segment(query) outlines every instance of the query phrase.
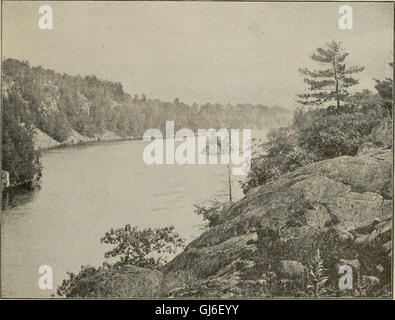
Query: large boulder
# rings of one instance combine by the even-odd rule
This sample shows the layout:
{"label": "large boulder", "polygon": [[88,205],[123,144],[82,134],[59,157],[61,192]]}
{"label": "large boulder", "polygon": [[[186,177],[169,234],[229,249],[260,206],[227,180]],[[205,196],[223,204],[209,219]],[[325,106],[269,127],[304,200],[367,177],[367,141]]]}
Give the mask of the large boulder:
{"label": "large boulder", "polygon": [[[328,233],[333,237],[333,242],[323,243],[330,251],[332,246],[344,241],[344,252],[334,247],[331,256],[324,256],[325,259],[335,257],[338,261],[332,261],[334,268],[341,259],[358,259],[353,246],[380,245],[388,253],[390,249],[387,244],[391,236],[392,200],[392,150],[376,150],[372,153],[356,156],[345,156],[312,164],[285,175],[270,183],[253,189],[241,200],[235,203],[220,216],[218,225],[214,226],[188,245],[186,249],[163,268],[164,272],[173,272],[179,270],[191,270],[200,279],[210,279],[210,283],[216,283],[225,276],[224,272],[229,264],[238,259],[251,259],[263,253],[262,264],[256,259],[258,265],[281,274],[285,267],[272,260],[296,260],[293,274],[300,274],[304,268],[300,262],[306,265],[310,262],[306,252],[309,239]],[[386,264],[389,257],[384,257],[371,268],[369,263],[362,262],[364,268],[370,267],[369,272],[379,264]],[[312,240],[310,245],[314,246],[316,242]],[[262,236],[265,232],[272,236]],[[263,269],[255,273],[262,274]]]}
{"label": "large boulder", "polygon": [[302,279],[305,275],[306,269],[299,261],[289,260],[282,260],[280,263],[280,276],[285,279],[289,279],[296,280]]}
{"label": "large boulder", "polygon": [[163,278],[163,274],[159,271],[155,271],[147,269],[134,266],[128,266],[121,272],[116,272],[113,277],[109,277],[111,280],[111,287],[115,290],[109,295],[119,297],[153,297],[162,295]]}
{"label": "large boulder", "polygon": [[361,144],[358,149],[358,155],[367,154],[378,149],[388,149],[392,147],[393,140],[392,119],[388,117],[382,120],[378,125],[374,127],[364,143]]}
{"label": "large boulder", "polygon": [[[75,290],[75,296],[72,291],[70,296],[77,297],[106,297],[110,298],[121,297],[160,297],[163,293],[163,276],[162,272],[134,266],[124,266],[117,268],[101,268],[93,273],[78,283],[79,287]],[[84,290],[80,287],[85,283],[88,290]],[[84,294],[80,295],[82,291]]]}
{"label": "large boulder", "polygon": [[382,148],[390,148],[392,147],[393,139],[392,120],[391,118],[387,118],[382,121],[375,127],[372,130],[372,131],[368,137],[367,140]]}
{"label": "large boulder", "polygon": [[[256,252],[257,248],[255,244],[249,244],[257,240],[257,233],[249,233],[242,235],[232,237],[222,242],[212,246],[202,247],[198,247],[190,246],[186,248],[180,256],[175,258],[174,263],[179,259],[182,258],[182,264],[181,268],[174,268],[177,270],[189,269],[194,271],[202,277],[207,277],[215,273],[222,268],[223,268],[240,258],[249,258]],[[169,263],[164,269],[168,271]]]}

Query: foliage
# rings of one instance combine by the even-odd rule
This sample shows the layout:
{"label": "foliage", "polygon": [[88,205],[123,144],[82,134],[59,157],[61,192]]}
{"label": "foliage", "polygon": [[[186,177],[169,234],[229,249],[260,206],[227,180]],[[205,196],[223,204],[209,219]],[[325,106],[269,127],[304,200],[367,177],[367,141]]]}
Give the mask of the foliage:
{"label": "foliage", "polygon": [[194,205],[195,207],[194,213],[198,214],[203,216],[203,220],[209,221],[208,222],[208,227],[212,227],[218,224],[218,221],[221,213],[223,209],[223,205],[220,201],[215,200],[213,201],[212,201],[210,206],[204,206]]}
{"label": "foliage", "polygon": [[358,80],[355,79],[350,75],[363,71],[365,67],[355,66],[346,68],[345,59],[349,54],[343,51],[341,43],[333,41],[331,43],[327,43],[325,48],[317,48],[315,52],[311,55],[311,59],[321,65],[326,65],[325,69],[312,71],[305,68],[299,69],[299,72],[305,76],[304,82],[309,85],[309,93],[299,95],[297,96],[301,99],[297,101],[302,104],[321,105],[326,102],[336,101],[336,106],[340,108],[340,102],[344,100],[348,95],[347,89],[352,86],[358,84]]}
{"label": "foliage", "polygon": [[101,80],[94,76],[72,76],[57,73],[52,70],[30,66],[29,62],[8,58],[3,61],[2,65],[4,125],[3,136],[3,169],[11,172],[11,183],[22,181],[41,174],[39,152],[34,151],[34,132],[36,127],[59,142],[65,142],[74,130],[80,134],[91,137],[99,136],[108,130],[122,137],[141,137],[148,128],[157,128],[164,132],[166,120],[175,120],[175,130],[183,128],[194,130],[201,128],[264,128],[274,127],[288,120],[288,111],[278,107],[274,109],[263,105],[239,104],[235,106],[206,103],[200,106],[195,103],[191,105],[185,104],[177,98],[171,103],[147,98],[144,94],[131,96],[124,91],[121,83]]}
{"label": "foliage", "polygon": [[[381,105],[388,111],[390,117],[392,118],[392,103],[393,91],[392,93],[393,87],[393,81],[391,78],[387,78],[384,80],[379,80],[375,79],[376,83],[375,87],[379,94],[382,101]],[[390,66],[393,67],[392,63],[390,63]]]}
{"label": "foliage", "polygon": [[216,128],[239,127],[254,128],[273,127],[284,122],[288,112],[284,109],[277,107],[273,109],[263,105],[239,104],[235,106],[206,103],[200,106],[195,103],[191,105],[184,103],[177,98],[170,102],[147,98],[143,93],[140,97],[136,95],[132,96],[124,91],[121,83],[101,80],[94,76],[70,76],[39,67],[31,67],[28,62],[9,58],[3,61],[3,81],[7,86],[7,90],[20,95],[25,104],[25,108],[31,111],[31,119],[34,125],[52,137],[61,142],[67,139],[72,129],[83,135],[92,136],[101,134],[107,130],[124,137],[131,136],[141,137],[146,129],[157,128],[164,132],[166,120],[175,120],[175,130],[186,128],[193,130],[200,128]]}
{"label": "foliage", "polygon": [[[182,248],[185,242],[174,230],[174,226],[154,229],[148,228],[140,231],[134,226],[126,225],[124,228],[112,229],[101,238],[101,242],[106,244],[115,245],[115,247],[105,253],[105,258],[119,257],[119,260],[114,264],[115,266],[128,265],[132,265],[154,269],[166,263],[166,259],[163,254],[170,254],[175,253],[178,248]],[[151,256],[156,253],[158,257]]]}
{"label": "foliage", "polygon": [[328,280],[328,277],[323,274],[325,274],[325,270],[323,266],[323,259],[321,258],[320,251],[321,250],[317,249],[316,254],[312,257],[311,262],[309,266],[309,277],[310,283],[307,287],[312,290],[313,294],[315,297],[319,297],[325,293],[326,291],[325,285]]}
{"label": "foliage", "polygon": [[311,153],[309,153],[298,145],[298,140],[294,129],[292,126],[272,130],[268,133],[267,142],[261,145],[264,151],[260,154],[257,153],[253,155],[251,162],[251,169],[246,178],[241,185],[244,193],[253,188],[271,181],[284,173],[291,172],[316,160],[315,155]]}
{"label": "foliage", "polygon": [[119,260],[112,263],[107,261],[101,267],[83,266],[77,274],[68,271],[68,279],[63,280],[61,285],[57,289],[58,296],[73,297],[106,297],[112,291],[110,274],[112,276],[123,268],[132,265],[143,268],[154,269],[160,268],[166,261],[166,255],[175,253],[178,248],[183,248],[185,241],[174,230],[174,226],[153,229],[149,228],[142,230],[126,225],[124,228],[112,229],[101,238],[101,242],[110,245],[116,245],[113,249],[105,253],[105,258],[114,258],[118,256]]}
{"label": "foliage", "polygon": [[257,235],[258,239],[256,244],[258,249],[258,254],[255,258],[260,269],[270,271],[278,267],[280,261],[284,255],[284,244],[280,237],[278,230],[275,231],[268,228],[259,228],[257,231]]}
{"label": "foliage", "polygon": [[322,160],[337,157],[343,155],[355,155],[359,147],[364,141],[371,131],[374,126],[378,124],[379,118],[370,118],[357,109],[344,107],[341,109],[326,109],[308,113],[297,113],[295,120],[295,128],[298,138],[298,146],[310,154],[313,154],[316,160]]}
{"label": "foliage", "polygon": [[[246,193],[252,188],[268,183],[283,174],[288,173],[311,163],[344,155],[356,155],[361,144],[366,142],[373,128],[386,120],[380,106],[377,102],[377,96],[366,92],[362,95],[367,100],[360,100],[359,107],[350,105],[334,108],[310,110],[297,109],[294,114],[293,122],[290,126],[271,130],[268,134],[266,142],[261,145],[262,152],[253,154],[251,162],[251,169],[246,178],[242,183],[243,192]],[[358,93],[349,98],[353,103],[362,96]]]}
{"label": "foliage", "polygon": [[[384,238],[369,244],[355,244],[352,240],[342,238],[335,229],[328,227],[327,231],[308,234],[300,239],[291,238],[287,237],[286,232],[292,226],[285,226],[285,228],[265,229],[257,229],[258,240],[254,243],[258,249],[252,258],[254,262],[254,267],[242,272],[241,279],[252,280],[264,279],[265,296],[281,296],[304,297],[308,296],[319,297],[328,297],[351,296],[362,297],[389,296],[391,291],[391,258],[382,247],[383,242],[390,240],[390,233]],[[339,281],[340,275],[338,271],[340,259],[357,259],[360,263],[360,271],[354,275],[354,288],[349,290],[339,290]],[[282,277],[280,265],[281,260],[288,260],[297,261],[307,267],[305,273],[296,279],[287,279]],[[380,280],[375,286],[363,281],[362,274],[376,277]]]}
{"label": "foliage", "polygon": [[353,291],[353,295],[356,297],[367,297],[368,295],[367,290],[368,292],[368,287],[365,283],[364,285],[362,277],[360,274],[358,274],[356,280],[354,281],[354,285],[355,287]]}
{"label": "foliage", "polygon": [[75,274],[71,272],[67,272],[69,278],[62,281],[61,285],[57,289],[57,295],[65,297],[106,297],[108,293],[108,288],[100,283],[97,278],[100,274],[102,267],[96,268],[92,266],[81,266],[79,273]]}
{"label": "foliage", "polygon": [[354,67],[346,68],[344,61],[348,54],[343,52],[340,43],[332,42],[324,49],[320,48],[312,55],[312,59],[322,64],[330,64],[329,69],[311,71],[307,69],[299,69],[306,77],[305,82],[309,84],[311,93],[299,95],[302,104],[321,105],[336,99],[336,106],[331,105],[325,108],[311,109],[298,108],[295,112],[291,125],[269,131],[266,142],[260,145],[262,151],[253,153],[251,161],[251,169],[241,185],[244,193],[255,187],[268,183],[283,174],[291,172],[299,168],[314,162],[345,155],[356,155],[360,146],[365,142],[369,141],[371,132],[383,122],[388,122],[388,112],[392,113],[392,80],[376,81],[377,94],[365,89],[361,92],[348,93],[347,88],[359,82],[350,77],[353,73],[362,71],[363,67]]}
{"label": "foliage", "polygon": [[35,177],[40,177],[42,168],[40,160],[40,152],[34,149],[34,130],[30,116],[29,111],[24,108],[22,99],[17,94],[13,94],[3,97],[3,128],[2,151],[2,168],[10,172],[10,180],[11,184],[20,183],[31,180]]}

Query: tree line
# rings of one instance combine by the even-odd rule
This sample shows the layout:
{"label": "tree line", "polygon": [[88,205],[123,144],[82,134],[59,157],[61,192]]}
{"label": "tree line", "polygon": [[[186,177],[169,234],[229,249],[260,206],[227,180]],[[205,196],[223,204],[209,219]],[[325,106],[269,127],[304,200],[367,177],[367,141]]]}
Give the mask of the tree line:
{"label": "tree line", "polygon": [[10,171],[12,183],[28,179],[40,173],[39,152],[33,149],[34,127],[39,129],[59,142],[64,142],[75,131],[84,136],[97,137],[109,130],[121,137],[141,137],[148,128],[157,128],[164,132],[166,120],[175,120],[175,129],[188,128],[192,130],[214,128],[266,128],[275,127],[284,122],[288,111],[279,107],[272,108],[264,105],[253,105],[249,104],[225,105],[208,103],[199,105],[197,103],[187,104],[176,98],[170,102],[147,98],[144,94],[133,96],[125,92],[121,83],[102,80],[93,75],[84,77],[57,73],[52,70],[30,66],[29,62],[9,58],[3,61],[2,75],[3,81],[3,157],[2,164],[4,169]]}

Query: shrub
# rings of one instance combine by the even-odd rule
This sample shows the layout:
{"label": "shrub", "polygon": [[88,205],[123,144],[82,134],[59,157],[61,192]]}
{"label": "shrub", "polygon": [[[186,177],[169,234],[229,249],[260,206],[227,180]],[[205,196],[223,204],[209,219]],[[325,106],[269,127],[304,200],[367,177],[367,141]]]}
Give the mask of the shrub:
{"label": "shrub", "polygon": [[262,185],[275,179],[281,175],[295,170],[317,160],[315,154],[305,150],[298,145],[298,137],[293,127],[282,127],[284,128],[274,129],[268,133],[268,141],[260,146],[265,150],[263,154],[254,154],[251,161],[251,169],[246,178],[241,185],[244,193],[247,193],[250,189],[260,185]]}
{"label": "shrub", "polygon": [[260,145],[263,152],[253,154],[251,162],[251,169],[246,178],[242,183],[243,192],[247,193],[250,189],[267,183],[277,178],[281,175],[287,173],[314,162],[345,155],[356,155],[360,145],[367,141],[370,133],[386,116],[380,104],[380,99],[378,95],[366,90],[361,93],[357,93],[347,99],[348,105],[311,110],[297,109],[294,114],[293,122],[290,126],[271,130],[267,136],[267,142]]}
{"label": "shrub", "polygon": [[75,274],[71,272],[68,272],[69,279],[63,280],[61,284],[57,289],[57,293],[59,296],[70,297],[104,297],[108,295],[110,289],[101,285],[98,280],[98,276],[100,275],[101,267],[97,268],[90,266],[82,266],[79,273]]}
{"label": "shrub", "polygon": [[166,254],[172,254],[179,248],[184,246],[185,240],[181,238],[174,230],[174,226],[152,229],[136,230],[138,229],[127,224],[124,228],[112,229],[101,238],[101,242],[108,244],[115,245],[115,248],[105,253],[106,258],[120,257],[120,259],[114,263],[104,262],[103,265],[97,268],[92,266],[82,266],[78,274],[68,272],[69,278],[64,280],[57,290],[57,294],[61,296],[72,297],[106,297],[109,293],[113,291],[111,277],[116,275],[124,266],[131,265],[144,268],[157,269],[161,267],[166,261]]}
{"label": "shrub", "polygon": [[[140,231],[134,226],[126,225],[124,228],[112,229],[101,238],[101,242],[107,244],[115,245],[116,247],[105,253],[105,258],[117,257],[121,258],[113,265],[117,266],[124,265],[134,265],[140,267],[146,267],[154,269],[158,268],[167,262],[164,254],[171,254],[176,252],[177,248],[182,248],[185,242],[174,230],[174,226],[154,229],[148,228]],[[157,258],[151,255],[157,253]]]}
{"label": "shrub", "polygon": [[211,200],[211,205],[208,206],[204,206],[194,205],[195,207],[194,213],[198,214],[203,216],[203,220],[209,221],[208,222],[208,226],[209,228],[214,226],[218,224],[218,221],[220,216],[223,209],[224,204],[216,200],[212,201]]}
{"label": "shrub", "polygon": [[373,128],[378,122],[372,121],[364,114],[360,112],[343,112],[327,110],[324,114],[318,113],[312,113],[310,121],[307,125],[297,127],[298,144],[302,149],[311,154],[318,160],[322,160],[336,157],[344,155],[354,155],[358,152],[358,147],[362,144]]}

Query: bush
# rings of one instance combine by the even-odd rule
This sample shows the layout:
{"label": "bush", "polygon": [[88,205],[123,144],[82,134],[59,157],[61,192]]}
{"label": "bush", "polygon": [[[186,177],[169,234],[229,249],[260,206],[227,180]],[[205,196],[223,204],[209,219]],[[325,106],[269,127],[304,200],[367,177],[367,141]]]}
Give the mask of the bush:
{"label": "bush", "polygon": [[208,226],[209,228],[214,226],[218,224],[219,218],[222,212],[224,204],[216,200],[212,201],[210,206],[204,206],[194,205],[195,207],[194,213],[199,214],[197,215],[202,215],[204,220],[208,221]]}
{"label": "bush", "polygon": [[109,289],[99,284],[97,277],[99,275],[102,268],[101,267],[97,268],[90,266],[82,266],[78,274],[75,274],[71,272],[68,272],[69,279],[63,280],[61,285],[57,288],[57,295],[65,297],[105,297],[109,294]]}
{"label": "bush", "polygon": [[318,113],[306,114],[311,118],[304,125],[296,128],[298,139],[298,144],[302,149],[311,154],[318,160],[322,160],[336,157],[344,155],[355,155],[359,147],[364,141],[371,131],[374,126],[377,125],[377,121],[373,121],[360,112],[334,112],[327,109],[325,113]]}
{"label": "bush", "polygon": [[277,178],[281,175],[295,170],[312,162],[317,161],[315,154],[302,149],[298,144],[298,137],[293,127],[283,127],[285,128],[275,129],[268,133],[268,141],[260,146],[265,150],[263,154],[254,154],[251,161],[251,169],[246,178],[241,185],[244,193],[247,193],[250,189],[267,183]]}
{"label": "bush", "polygon": [[97,268],[92,266],[82,266],[78,274],[68,272],[69,278],[64,280],[57,290],[57,294],[61,296],[72,297],[105,297],[114,290],[111,286],[111,278],[124,267],[131,265],[143,268],[154,269],[158,269],[166,263],[166,255],[175,253],[178,248],[182,248],[185,242],[174,230],[174,226],[154,229],[149,228],[142,230],[126,225],[124,228],[112,229],[106,233],[101,239],[101,243],[116,245],[113,249],[105,253],[105,258],[119,257],[120,259],[114,263],[104,262],[103,265]]}
{"label": "bush", "polygon": [[393,84],[393,80],[389,78],[386,79],[381,81],[379,80],[374,80],[376,81],[376,85],[375,87],[379,94],[381,99],[381,103],[382,107],[388,111],[388,114],[391,118],[393,113],[392,108],[392,96]]}
{"label": "bush", "polygon": [[380,104],[382,100],[377,94],[372,94],[368,89],[347,98],[348,105],[311,110],[297,109],[294,114],[293,122],[290,126],[272,130],[268,133],[267,142],[261,145],[263,152],[254,154],[251,161],[251,169],[242,185],[243,192],[247,193],[250,189],[267,183],[277,178],[281,175],[287,173],[314,162],[345,155],[356,155],[361,144],[367,141],[373,128],[385,120],[386,114]]}
{"label": "bush", "polygon": [[[117,266],[124,265],[134,265],[140,267],[155,269],[158,268],[167,262],[163,254],[171,254],[176,252],[177,248],[182,248],[185,242],[174,230],[174,226],[154,229],[148,228],[140,231],[134,226],[127,225],[123,228],[113,229],[105,233],[100,242],[107,244],[115,245],[115,248],[105,253],[105,258],[117,257],[121,258],[113,265]],[[158,257],[148,256],[155,253],[159,255]]]}

